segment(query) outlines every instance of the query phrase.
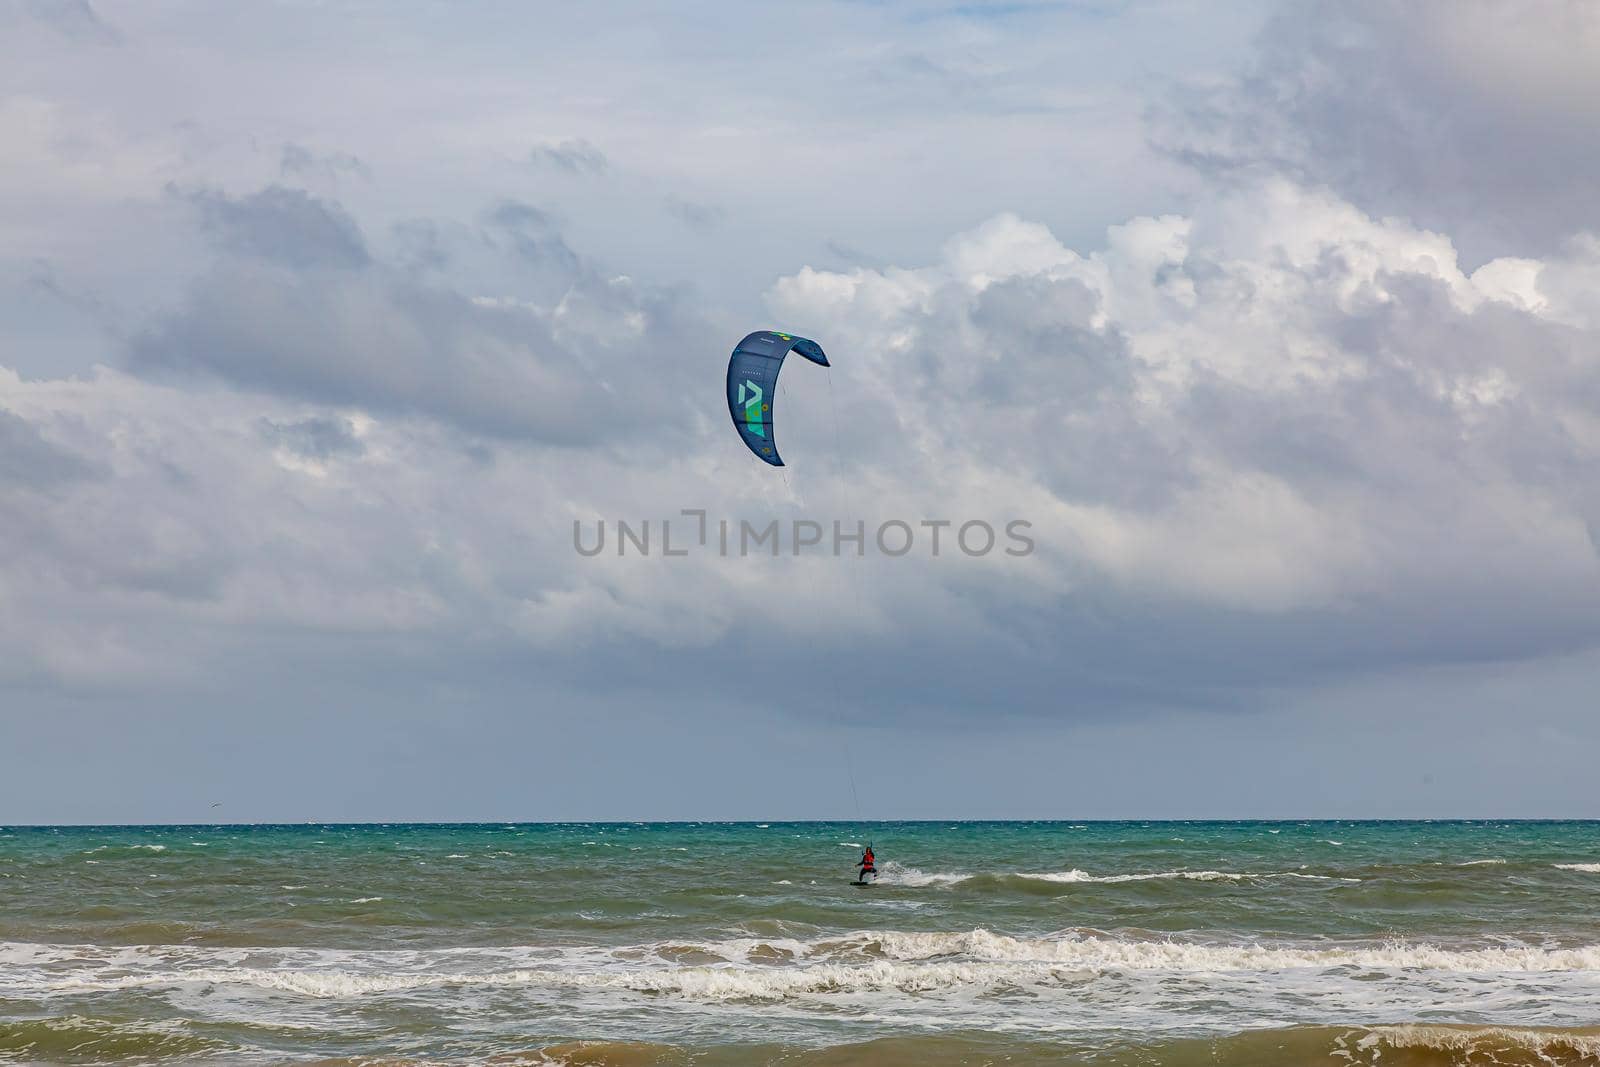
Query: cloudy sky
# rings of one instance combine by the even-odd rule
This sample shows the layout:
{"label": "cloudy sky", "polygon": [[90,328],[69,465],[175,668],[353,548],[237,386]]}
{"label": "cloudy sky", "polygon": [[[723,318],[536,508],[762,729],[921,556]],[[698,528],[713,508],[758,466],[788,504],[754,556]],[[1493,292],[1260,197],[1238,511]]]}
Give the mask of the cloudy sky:
{"label": "cloudy sky", "polygon": [[[856,817],[866,818],[1600,815],[1600,555],[1600,11],[1586,3],[875,2],[650,4],[0,2],[0,822],[244,820]],[[661,521],[689,508],[732,521],[1030,521],[1036,550],[1025,558],[918,549],[903,557],[578,555],[573,523]],[[784,472],[745,453],[727,421],[722,375],[734,341],[765,326],[819,339],[834,369],[791,360],[777,405]]]}

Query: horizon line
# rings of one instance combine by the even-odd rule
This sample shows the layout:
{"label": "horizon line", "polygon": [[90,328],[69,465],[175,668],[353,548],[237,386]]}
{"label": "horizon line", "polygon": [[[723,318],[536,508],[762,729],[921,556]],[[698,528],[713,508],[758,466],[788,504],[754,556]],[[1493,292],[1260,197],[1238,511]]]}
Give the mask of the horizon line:
{"label": "horizon line", "polygon": [[277,820],[237,822],[0,822],[0,831],[16,829],[163,829],[186,828],[206,829],[251,828],[361,827],[616,826],[747,826],[760,829],[772,825],[925,825],[1046,824],[1079,825],[1169,824],[1173,825],[1269,823],[1282,824],[1348,823],[1387,824],[1435,823],[1600,823],[1600,816],[1399,816],[1395,817],[1298,817],[1010,818],[906,818],[854,819],[845,818],[693,819],[588,819],[362,820]]}

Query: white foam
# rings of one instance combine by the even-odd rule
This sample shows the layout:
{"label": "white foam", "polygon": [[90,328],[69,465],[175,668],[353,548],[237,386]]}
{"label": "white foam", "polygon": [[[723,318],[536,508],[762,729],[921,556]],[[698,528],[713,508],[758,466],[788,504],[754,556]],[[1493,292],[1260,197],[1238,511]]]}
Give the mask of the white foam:
{"label": "white foam", "polygon": [[[688,1014],[742,1027],[838,1018],[841,1012],[895,1026],[1041,1034],[1047,1032],[1193,1033],[1196,1026],[1228,1033],[1263,1025],[1377,1023],[1438,1012],[1443,1004],[1515,1025],[1576,1026],[1591,1020],[1594,991],[1600,984],[1600,945],[1556,949],[1484,940],[1467,943],[1201,940],[1127,936],[1080,929],[1032,938],[979,929],[933,932],[867,929],[792,939],[748,935],[650,944],[358,949],[169,945],[134,947],[0,943],[0,998],[68,998],[127,989],[203,1019],[336,1026],[377,1001],[380,1012],[454,1010],[465,1004],[514,1003],[531,1016],[589,1010],[625,1017],[644,1031],[675,1026]],[[891,893],[877,900],[926,900],[926,894]]]}
{"label": "white foam", "polygon": [[1363,880],[1357,877],[1341,876],[1334,876],[1307,874],[1300,872],[1278,872],[1259,876],[1265,878],[1292,878],[1319,881],[1329,881],[1345,883],[1358,883]]}
{"label": "white foam", "polygon": [[[250,987],[314,999],[347,999],[427,989],[517,987],[627,991],[673,995],[693,1000],[769,1000],[873,992],[922,994],[959,988],[1058,987],[1108,972],[1216,975],[1358,970],[1391,974],[1414,971],[1515,974],[1600,970],[1600,945],[1568,950],[1496,947],[1449,949],[1425,944],[1307,948],[1121,940],[1112,938],[1020,939],[975,929],[961,934],[889,932],[862,935],[854,942],[800,944],[784,949],[793,963],[773,965],[773,943],[745,941],[674,947],[739,962],[708,965],[618,966],[615,962],[569,957],[550,964],[493,970],[394,969],[396,964],[445,963],[443,954],[386,960],[381,952],[336,961],[347,966],[246,966],[217,959],[209,965],[173,968],[183,953],[166,951],[158,969],[125,974],[122,961],[98,959],[82,974],[37,976],[54,992],[163,987]],[[749,958],[759,945],[765,947],[765,960]],[[16,988],[9,977],[0,988]]]}
{"label": "white foam", "polygon": [[1244,873],[1215,871],[1176,871],[1111,875],[1093,875],[1077,868],[1062,872],[1019,872],[1020,877],[1036,880],[1067,883],[1118,883],[1153,880],[1184,879],[1203,881],[1240,880],[1253,876]]}
{"label": "white foam", "polygon": [[1589,873],[1600,873],[1600,863],[1560,863],[1552,865],[1558,869]]}
{"label": "white foam", "polygon": [[973,875],[942,872],[927,872],[890,861],[879,866],[878,883],[906,886],[910,887],[957,884],[969,880]]}
{"label": "white foam", "polygon": [[1063,883],[1090,882],[1101,880],[1077,868],[1065,871],[1055,872],[1019,872],[1018,877],[1041,881]]}
{"label": "white foam", "polygon": [[91,854],[114,850],[124,850],[128,851],[141,850],[156,852],[163,852],[168,849],[165,845],[155,844],[111,845],[107,844],[86,850],[82,854]]}
{"label": "white foam", "polygon": [[[959,986],[990,985],[1005,979],[992,965],[969,963],[908,966],[884,961],[861,965],[823,964],[801,968],[746,969],[717,966],[670,967],[602,972],[582,972],[526,969],[482,974],[441,972],[404,975],[374,975],[296,970],[271,971],[241,968],[194,971],[181,977],[182,981],[218,985],[241,985],[317,999],[347,999],[441,987],[530,987],[627,991],[680,996],[692,1000],[780,1000],[803,995],[888,991],[922,993]],[[178,976],[114,979],[118,988],[171,984]]]}
{"label": "white foam", "polygon": [[[581,983],[580,975],[665,988],[672,980],[654,967],[639,975],[635,962],[700,954],[722,960],[735,969],[753,966],[772,971],[774,959],[790,961],[784,971],[811,971],[824,964],[846,969],[866,969],[887,981],[884,963],[916,969],[931,964],[1001,967],[1016,964],[1101,971],[1193,973],[1315,971],[1350,968],[1389,972],[1421,970],[1466,974],[1507,973],[1600,972],[1600,945],[1560,948],[1496,943],[1459,947],[1404,941],[1295,944],[1147,939],[1076,933],[1042,938],[1015,937],[979,928],[960,932],[866,931],[811,940],[749,937],[617,947],[593,946],[382,950],[212,948],[189,945],[116,947],[0,942],[0,968],[6,989],[37,981],[78,989],[199,982],[254,985],[332,996],[436,984]],[[1008,974],[1024,980],[1031,973],[1025,968]],[[812,980],[792,974],[783,981],[807,982]],[[669,967],[671,973],[695,968]]]}
{"label": "white foam", "polygon": [[1339,877],[1291,872],[1233,872],[1209,870],[1197,871],[1174,871],[1105,875],[1094,875],[1078,869],[1059,872],[1019,872],[1018,876],[1027,879],[1063,883],[1119,883],[1158,880],[1182,879],[1200,881],[1238,881],[1258,879],[1291,878],[1322,881],[1359,882],[1358,878]]}
{"label": "white foam", "polygon": [[1410,1023],[1375,1028],[1356,1043],[1359,1048],[1370,1049],[1385,1045],[1401,1049],[1443,1050],[1467,1055],[1463,1060],[1487,1053],[1490,1058],[1484,1062],[1497,1062],[1492,1052],[1522,1050],[1534,1053],[1542,1063],[1564,1063],[1575,1052],[1586,1062],[1600,1061],[1600,1036],[1562,1031],[1557,1032],[1501,1027],[1481,1027],[1459,1028],[1426,1024]]}

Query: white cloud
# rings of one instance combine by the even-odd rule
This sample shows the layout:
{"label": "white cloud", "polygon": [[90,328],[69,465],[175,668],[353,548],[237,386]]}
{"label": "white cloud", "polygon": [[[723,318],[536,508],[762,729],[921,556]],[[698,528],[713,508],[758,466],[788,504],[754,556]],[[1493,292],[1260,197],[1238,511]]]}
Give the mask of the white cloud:
{"label": "white cloud", "polygon": [[[1103,703],[1206,684],[1247,686],[1296,663],[1358,674],[1390,663],[1385,641],[1416,645],[1402,659],[1538,655],[1596,640],[1595,491],[1572,475],[1594,463],[1594,338],[1569,296],[1544,285],[1595,269],[1582,244],[1560,260],[1495,262],[1464,275],[1448,240],[1392,219],[1374,220],[1326,193],[1277,182],[1201,204],[1191,216],[1135,219],[1112,228],[1102,249],[1074,253],[1038,224],[1002,215],[949,240],[938,263],[911,269],[795,272],[770,290],[775,318],[823,337],[835,360],[834,380],[806,364],[787,370],[778,423],[794,466],[786,478],[744,457],[723,422],[718,337],[684,335],[706,353],[668,370],[647,361],[682,358],[604,303],[624,280],[569,289],[560,342],[580,367],[621,343],[642,363],[572,415],[618,411],[628,432],[595,432],[585,448],[494,436],[500,423],[447,398],[395,405],[392,337],[366,330],[359,300],[332,318],[348,370],[339,387],[289,374],[275,357],[253,371],[217,363],[221,385],[154,385],[106,368],[83,380],[4,380],[0,402],[73,471],[109,471],[33,486],[8,515],[19,551],[6,566],[19,609],[53,621],[10,646],[13,673],[41,670],[73,683],[94,673],[62,649],[120,645],[101,662],[204,673],[173,658],[171,634],[204,628],[209,642],[249,644],[266,628],[396,639],[422,634],[448,648],[513,649],[581,671],[629,647],[728,654],[749,626],[861,658],[973,639],[1029,660],[1040,640],[1078,641],[1091,611],[1100,641],[1125,636],[1137,691],[1100,690]],[[850,561],[578,558],[571,548],[571,521],[669,519],[688,506],[733,519],[1030,519],[1040,548],[1033,558]],[[1132,646],[1153,610],[1181,643],[1217,629],[1280,626],[1272,665],[1248,648],[1196,675]],[[430,346],[441,380],[471,372],[476,355]],[[267,339],[282,319],[230,316],[233,331]],[[384,302],[382,317],[401,320],[445,296],[417,289],[408,309]],[[527,348],[520,377],[553,374],[550,354]],[[1498,603],[1504,621],[1462,619],[1463,603]],[[351,290],[321,274],[319,301],[341,307]],[[164,365],[159,335],[142,340],[140,365]],[[519,304],[461,300],[488,315],[523,314]]]}

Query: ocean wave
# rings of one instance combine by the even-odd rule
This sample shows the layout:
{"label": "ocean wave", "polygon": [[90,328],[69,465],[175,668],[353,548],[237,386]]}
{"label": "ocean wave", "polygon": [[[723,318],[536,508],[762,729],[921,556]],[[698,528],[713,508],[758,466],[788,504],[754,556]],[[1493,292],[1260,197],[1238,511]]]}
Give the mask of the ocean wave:
{"label": "ocean wave", "polygon": [[1065,883],[1116,883],[1180,879],[1206,882],[1211,881],[1240,881],[1283,878],[1352,883],[1361,882],[1360,878],[1322,875],[1294,871],[1272,872],[1236,872],[1209,870],[1193,871],[1188,870],[1105,875],[1094,875],[1078,869],[1059,872],[1018,872],[1016,877],[1029,880]]}
{"label": "ocean wave", "polygon": [[[1591,1030],[1546,1030],[1492,1026],[1457,1026],[1418,1024],[1404,1024],[1374,1028],[1348,1045],[1359,1054],[1350,1061],[1378,1063],[1384,1050],[1404,1050],[1410,1054],[1406,1060],[1443,1064],[1483,1063],[1488,1064],[1592,1064],[1600,1061],[1600,1035]],[[1359,1056],[1360,1051],[1371,1053],[1367,1058]],[[1439,1053],[1438,1057],[1426,1057],[1426,1053]]]}
{"label": "ocean wave", "polygon": [[1362,882],[1360,877],[1315,874],[1298,871],[1273,871],[1251,872],[1208,870],[1183,870],[1105,874],[1094,874],[1077,868],[1061,871],[998,871],[975,873],[926,871],[892,861],[879,864],[878,883],[910,887],[952,886],[979,881],[989,884],[1009,882],[1043,882],[1063,884],[1111,884],[1176,880],[1235,883],[1276,879],[1286,879],[1353,884]]}
{"label": "ocean wave", "polygon": [[1176,971],[1274,971],[1312,968],[1359,967],[1390,970],[1423,969],[1463,973],[1581,971],[1600,970],[1600,944],[1568,949],[1502,945],[1467,948],[1448,948],[1427,943],[1390,942],[1327,947],[1278,946],[1254,944],[1210,944],[1170,940],[1145,940],[1092,937],[1031,939],[1015,938],[980,929],[961,933],[895,932],[871,935],[886,956],[902,960],[920,960],[959,955],[988,960],[1064,963],[1091,968]]}
{"label": "ocean wave", "polygon": [[0,943],[0,994],[65,994],[133,988],[241,986],[321,999],[396,993],[427,988],[528,986],[558,989],[613,989],[711,999],[770,999],[840,992],[895,991],[913,993],[953,987],[1058,986],[1105,973],[1195,975],[1352,972],[1528,975],[1561,972],[1600,972],[1600,944],[1565,949],[1503,944],[1450,947],[1420,942],[1295,945],[1146,939],[1074,932],[1061,936],[1029,939],[976,928],[960,932],[868,931],[811,940],[751,937],[621,947],[587,946],[444,950],[260,950],[161,946],[125,949]]}
{"label": "ocean wave", "polygon": [[246,987],[316,999],[346,999],[445,988],[458,989],[524,987],[551,989],[618,991],[678,996],[690,1000],[774,1000],[834,994],[877,993],[923,994],[955,989],[1036,988],[1086,983],[1105,970],[1205,973],[1343,967],[1389,970],[1434,969],[1498,973],[1596,968],[1600,963],[1600,949],[1559,953],[1536,949],[1452,951],[1424,946],[1361,950],[1294,950],[1146,943],[1066,942],[1043,946],[976,932],[958,937],[959,944],[982,952],[955,958],[927,943],[914,947],[919,936],[937,939],[953,935],[879,936],[891,957],[865,961],[820,961],[791,966],[740,966],[714,963],[598,969],[524,968],[500,971],[439,971],[392,973],[253,967],[206,968],[56,981],[57,992],[184,986]]}
{"label": "ocean wave", "polygon": [[884,961],[862,964],[819,964],[798,968],[745,968],[708,965],[644,968],[596,972],[532,969],[497,972],[433,972],[410,974],[368,974],[352,972],[246,968],[213,969],[109,978],[99,983],[63,982],[62,990],[149,988],[196,983],[211,986],[241,986],[317,999],[345,999],[439,988],[537,987],[546,989],[607,990],[679,996],[691,1000],[779,1000],[807,994],[881,992],[921,993],[961,986],[991,985],[1024,977],[1016,968],[1003,969],[982,962],[909,965]]}
{"label": "ocean wave", "polygon": [[880,865],[879,883],[908,886],[956,885],[978,879],[1003,882],[1009,879],[1038,882],[1110,884],[1161,880],[1222,881],[1236,882],[1260,879],[1285,878],[1356,883],[1362,879],[1291,872],[1239,872],[1208,870],[1185,870],[1096,875],[1079,869],[1049,872],[987,872],[983,873],[929,872],[890,861]]}
{"label": "ocean wave", "polygon": [[1078,869],[1059,872],[1019,872],[1016,876],[1024,879],[1064,883],[1116,883],[1136,881],[1175,879],[1186,879],[1202,881],[1229,880],[1241,880],[1252,876],[1243,873],[1212,871],[1179,871],[1106,875],[1093,875]]}
{"label": "ocean wave", "polygon": [[87,850],[83,850],[80,854],[90,855],[103,852],[114,851],[125,851],[129,852],[144,851],[159,853],[167,851],[167,846],[160,844],[103,844]]}
{"label": "ocean wave", "polygon": [[1600,873],[1600,863],[1558,863],[1551,865],[1558,869],[1588,873]]}
{"label": "ocean wave", "polygon": [[936,872],[926,872],[914,867],[902,865],[893,860],[880,865],[877,881],[881,884],[915,887],[939,885],[952,885],[967,881],[973,877],[969,874]]}

